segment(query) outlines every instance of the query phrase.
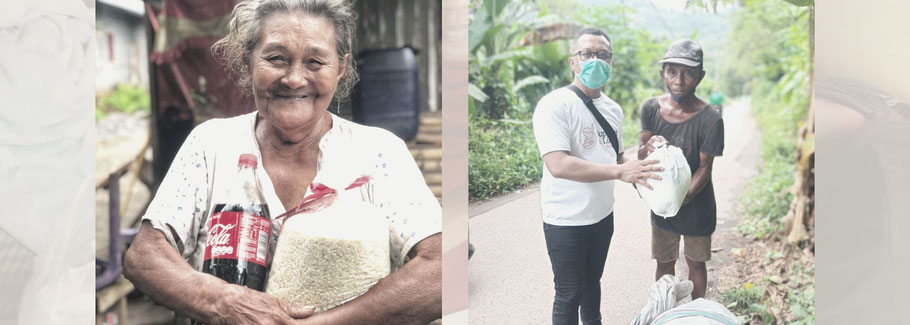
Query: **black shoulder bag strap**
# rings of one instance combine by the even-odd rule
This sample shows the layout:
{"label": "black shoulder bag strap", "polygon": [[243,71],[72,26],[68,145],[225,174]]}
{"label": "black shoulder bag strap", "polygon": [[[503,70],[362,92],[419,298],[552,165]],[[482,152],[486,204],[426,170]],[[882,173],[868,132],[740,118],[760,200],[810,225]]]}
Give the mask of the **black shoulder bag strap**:
{"label": "black shoulder bag strap", "polygon": [[571,90],[581,99],[588,109],[593,115],[602,128],[606,133],[616,153],[617,163],[619,162],[619,151],[618,142],[616,133],[599,111],[595,107],[591,98],[590,98],[574,85],[570,85],[566,87]]}

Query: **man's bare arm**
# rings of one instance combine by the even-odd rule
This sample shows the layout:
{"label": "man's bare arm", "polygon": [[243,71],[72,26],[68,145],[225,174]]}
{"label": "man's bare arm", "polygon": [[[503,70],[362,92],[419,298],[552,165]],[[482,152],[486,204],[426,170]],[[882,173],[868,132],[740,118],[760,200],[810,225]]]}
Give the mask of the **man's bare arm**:
{"label": "man's bare arm", "polygon": [[564,151],[554,151],[546,154],[542,157],[546,167],[554,177],[589,183],[617,179],[629,183],[636,183],[651,188],[647,183],[647,179],[661,179],[651,171],[661,171],[662,167],[652,166],[659,161],[653,160],[645,161],[635,160],[619,165],[593,163],[570,155]]}
{"label": "man's bare arm", "polygon": [[700,157],[700,162],[699,167],[692,176],[690,186],[683,203],[684,204],[688,203],[696,194],[702,190],[711,178],[711,173],[713,169],[713,162],[714,156],[699,153]]}

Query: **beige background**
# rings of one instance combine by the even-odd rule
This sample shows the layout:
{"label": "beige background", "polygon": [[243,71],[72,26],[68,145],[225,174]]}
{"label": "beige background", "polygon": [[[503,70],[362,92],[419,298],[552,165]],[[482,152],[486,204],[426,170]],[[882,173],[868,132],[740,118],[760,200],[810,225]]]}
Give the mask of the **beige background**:
{"label": "beige background", "polygon": [[835,76],[863,81],[893,96],[907,100],[910,96],[910,15],[910,1],[902,0],[816,0],[816,68],[818,76]]}
{"label": "beige background", "polygon": [[[897,113],[884,118],[864,117],[854,111],[856,103],[821,100],[816,100],[816,227],[816,320],[818,324],[906,324],[906,293],[910,288],[906,270],[910,269],[910,220],[904,203],[910,196],[910,172],[905,171],[910,160],[910,122]],[[833,77],[858,81],[906,102],[910,99],[910,37],[909,0],[816,0],[816,76]],[[874,96],[867,96],[870,102],[882,101]],[[890,113],[905,109],[893,106]],[[854,164],[845,161],[854,158]],[[854,183],[845,181],[848,176]],[[848,88],[843,93],[852,93]]]}
{"label": "beige background", "polygon": [[468,217],[468,160],[467,151],[468,147],[467,134],[468,116],[467,112],[468,36],[468,19],[467,0],[442,0],[442,78],[443,158],[442,166],[443,176],[443,298],[443,323],[448,324],[468,324],[468,266],[467,261]]}

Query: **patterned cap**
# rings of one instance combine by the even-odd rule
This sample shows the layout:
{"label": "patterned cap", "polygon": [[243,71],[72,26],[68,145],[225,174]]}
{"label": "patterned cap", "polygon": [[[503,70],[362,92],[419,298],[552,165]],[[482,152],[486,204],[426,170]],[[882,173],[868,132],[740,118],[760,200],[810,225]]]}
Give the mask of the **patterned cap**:
{"label": "patterned cap", "polygon": [[658,63],[674,63],[694,67],[701,65],[703,61],[703,52],[701,46],[697,43],[691,40],[685,39],[674,41],[669,45],[663,59]]}

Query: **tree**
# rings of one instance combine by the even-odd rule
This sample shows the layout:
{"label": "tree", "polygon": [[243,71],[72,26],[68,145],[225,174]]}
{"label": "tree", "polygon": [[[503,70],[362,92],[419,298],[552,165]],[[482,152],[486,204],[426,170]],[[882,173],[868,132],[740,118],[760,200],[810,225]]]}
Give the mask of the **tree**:
{"label": "tree", "polygon": [[810,49],[809,96],[809,104],[807,115],[798,135],[798,150],[795,180],[792,190],[794,197],[789,214],[784,218],[788,244],[796,246],[808,239],[810,248],[814,251],[814,157],[815,153],[814,92],[814,31],[815,9],[813,0],[785,0],[797,6],[807,6],[809,10],[809,45]]}
{"label": "tree", "polygon": [[527,44],[526,37],[537,29],[555,23],[555,17],[549,15],[534,1],[529,0],[509,2],[502,0],[473,1],[469,35],[469,111],[472,116],[499,119],[507,118],[514,113],[528,112],[529,100],[521,95],[534,85],[549,83],[551,79],[545,76],[532,62],[535,55],[547,55],[547,52],[534,51],[537,46]]}

